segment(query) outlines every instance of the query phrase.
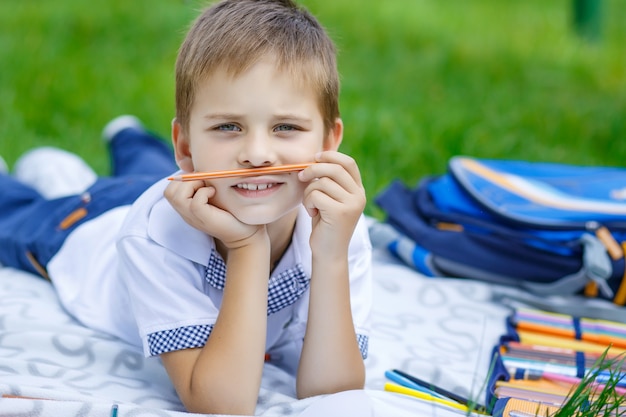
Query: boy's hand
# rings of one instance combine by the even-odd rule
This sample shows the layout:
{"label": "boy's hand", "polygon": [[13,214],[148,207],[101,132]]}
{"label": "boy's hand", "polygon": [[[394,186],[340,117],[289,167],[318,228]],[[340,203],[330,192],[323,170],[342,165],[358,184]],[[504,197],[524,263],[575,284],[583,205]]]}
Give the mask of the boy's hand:
{"label": "boy's hand", "polygon": [[357,223],[364,209],[366,201],[365,192],[358,167],[354,159],[344,154],[333,151],[327,151],[316,155],[316,164],[309,167],[299,173],[299,179],[304,182],[309,182],[304,193],[303,203],[307,211],[312,218],[313,226],[310,243],[314,255],[321,251],[330,256],[345,256],[348,246]]}
{"label": "boy's hand", "polygon": [[263,355],[265,351],[267,327],[268,280],[270,273],[270,239],[265,226],[253,226],[242,223],[232,213],[211,204],[217,190],[203,181],[173,182],[168,185],[164,193],[165,197],[189,225],[214,237],[220,251],[219,243],[223,244],[227,253],[222,255],[226,263],[226,280],[218,315],[210,336],[202,348],[176,350],[162,354],[161,358],[181,400],[190,412],[217,414],[252,414],[256,405],[263,372]]}
{"label": "boy's hand", "polygon": [[248,225],[241,222],[230,213],[211,204],[210,200],[215,194],[215,188],[207,185],[204,181],[192,181],[186,182],[172,181],[165,190],[164,195],[173,207],[189,225],[208,234],[224,243],[228,249],[232,249],[245,245],[247,241],[264,228],[258,226]]}
{"label": "boy's hand", "polygon": [[[312,272],[310,288],[307,325],[297,377],[296,390],[299,398],[336,392],[349,389],[363,389],[365,377],[365,368],[358,344],[351,311],[350,288],[350,270],[348,251],[352,236],[365,206],[365,192],[356,162],[348,156],[334,151],[326,151],[315,156],[316,163],[299,173],[300,180],[308,182],[304,193],[303,204],[312,218],[312,230],[310,240],[312,255]],[[332,334],[332,343],[327,342]]]}

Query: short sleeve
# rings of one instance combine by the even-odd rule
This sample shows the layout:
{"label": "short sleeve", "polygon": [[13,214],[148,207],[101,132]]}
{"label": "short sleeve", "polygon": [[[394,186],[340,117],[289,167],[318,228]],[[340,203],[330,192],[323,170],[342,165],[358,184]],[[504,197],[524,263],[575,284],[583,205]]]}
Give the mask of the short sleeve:
{"label": "short sleeve", "polygon": [[362,216],[358,223],[352,238],[349,251],[350,301],[355,330],[360,350],[363,358],[367,358],[370,331],[371,329],[370,319],[372,306],[372,247],[366,222],[366,218]]}
{"label": "short sleeve", "polygon": [[205,266],[191,261],[163,247],[146,237],[134,236],[126,236],[118,241],[117,247],[120,261],[119,272],[129,294],[131,309],[138,328],[145,356],[151,356],[175,350],[204,346],[217,318],[218,310],[212,298],[208,295],[204,275]]}

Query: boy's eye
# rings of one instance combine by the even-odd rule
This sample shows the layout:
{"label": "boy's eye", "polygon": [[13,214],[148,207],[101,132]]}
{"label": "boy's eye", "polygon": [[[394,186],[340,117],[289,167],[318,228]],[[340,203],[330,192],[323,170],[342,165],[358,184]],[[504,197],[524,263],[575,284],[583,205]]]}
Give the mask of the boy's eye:
{"label": "boy's eye", "polygon": [[238,126],[234,124],[230,123],[228,124],[224,124],[217,126],[217,130],[224,131],[236,131],[240,130]]}
{"label": "boy's eye", "polygon": [[283,125],[279,125],[273,130],[281,132],[282,131],[289,131],[296,130],[296,127],[292,125],[282,124]]}

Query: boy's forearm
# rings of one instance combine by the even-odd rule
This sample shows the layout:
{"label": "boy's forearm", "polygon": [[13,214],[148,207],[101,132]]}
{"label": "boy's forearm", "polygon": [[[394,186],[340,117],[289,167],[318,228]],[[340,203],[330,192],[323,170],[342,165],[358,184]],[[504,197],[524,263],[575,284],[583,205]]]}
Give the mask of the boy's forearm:
{"label": "boy's forearm", "polygon": [[183,391],[181,397],[188,411],[216,414],[233,414],[248,415],[254,413],[259,392],[264,361],[267,319],[267,281],[269,273],[268,254],[261,248],[230,250],[227,261],[228,269],[222,304],[218,318],[206,345],[201,349],[191,373],[188,386]]}
{"label": "boy's forearm", "polygon": [[347,390],[364,388],[365,368],[356,337],[351,311],[347,256],[338,262],[323,261],[313,262],[308,322],[297,377],[297,393],[299,398],[322,394],[327,394]]}

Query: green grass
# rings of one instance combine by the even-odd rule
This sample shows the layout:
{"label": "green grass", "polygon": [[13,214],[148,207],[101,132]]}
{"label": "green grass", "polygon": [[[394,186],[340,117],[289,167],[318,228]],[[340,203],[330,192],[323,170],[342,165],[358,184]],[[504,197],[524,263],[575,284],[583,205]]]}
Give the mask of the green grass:
{"label": "green grass", "polygon": [[[573,386],[562,405],[557,410],[551,414],[547,410],[541,411],[541,405],[555,407],[551,404],[536,402],[535,417],[626,417],[626,397],[618,392],[620,384],[624,377],[625,362],[626,358],[625,353],[609,356],[610,347],[607,347],[594,364],[586,373],[578,384]],[[487,375],[479,392],[483,392],[490,380],[497,362],[497,356],[494,354]],[[474,413],[485,414],[485,410],[472,400],[469,406],[468,416]],[[598,376],[609,373],[608,380],[601,385],[595,383]],[[497,399],[493,397],[493,403],[488,405],[489,410],[493,409]]]}
{"label": "green grass", "polygon": [[[463,154],[481,157],[538,160],[597,165],[621,165],[626,158],[626,62],[623,46],[626,42],[626,11],[621,0],[603,0],[604,14],[602,41],[586,43],[574,34],[571,23],[571,0],[392,0],[365,2],[346,0],[303,0],[328,29],[338,45],[342,87],[341,108],[346,130],[342,150],[353,155],[360,165],[369,200],[368,214],[380,215],[372,200],[394,177],[413,185],[421,176],[443,172],[451,155]],[[100,173],[107,173],[108,159],[99,138],[103,124],[120,113],[136,113],[150,129],[167,137],[173,113],[173,68],[177,49],[190,22],[204,2],[188,0],[133,1],[31,0],[0,2],[0,153],[11,165],[20,154],[33,146],[54,145],[71,149],[85,158]]]}
{"label": "green grass", "polygon": [[[624,376],[623,372],[624,358],[623,354],[613,359],[607,357],[608,348],[592,368],[585,376],[580,383],[570,394],[567,400],[552,417],[568,417],[572,416],[581,417],[617,417],[626,415],[626,397],[615,391],[619,382]],[[594,385],[596,378],[604,372],[609,372],[610,376],[604,387],[600,388]]]}

